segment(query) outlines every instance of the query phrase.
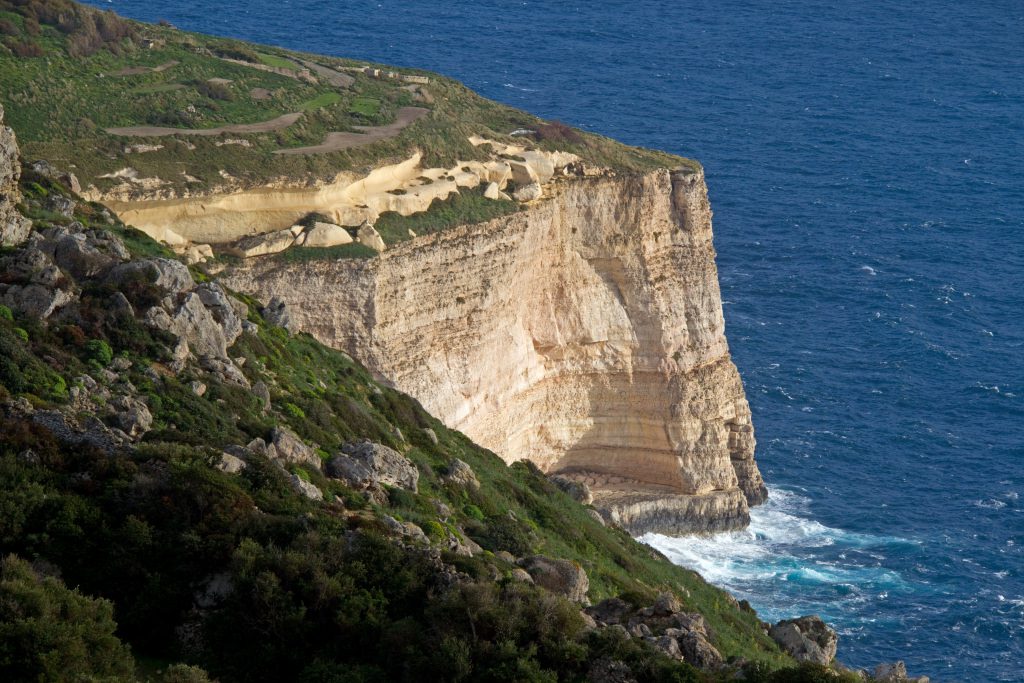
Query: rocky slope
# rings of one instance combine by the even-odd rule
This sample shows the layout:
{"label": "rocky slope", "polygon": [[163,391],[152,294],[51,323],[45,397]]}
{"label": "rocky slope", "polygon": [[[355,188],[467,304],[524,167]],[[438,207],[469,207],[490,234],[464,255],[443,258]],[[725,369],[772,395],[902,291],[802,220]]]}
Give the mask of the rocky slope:
{"label": "rocky slope", "polygon": [[748,405],[725,339],[705,181],[701,173],[661,170],[645,174],[566,180],[555,185],[551,196],[514,215],[411,240],[370,260],[336,260],[287,265],[273,259],[250,259],[220,276],[227,286],[271,302],[288,324],[356,357],[400,389],[418,398],[431,412],[510,462],[527,458],[543,469],[587,482],[605,516],[633,532],[691,533],[741,528],[749,521],[748,505],[762,503],[767,493],[753,458],[754,441]]}

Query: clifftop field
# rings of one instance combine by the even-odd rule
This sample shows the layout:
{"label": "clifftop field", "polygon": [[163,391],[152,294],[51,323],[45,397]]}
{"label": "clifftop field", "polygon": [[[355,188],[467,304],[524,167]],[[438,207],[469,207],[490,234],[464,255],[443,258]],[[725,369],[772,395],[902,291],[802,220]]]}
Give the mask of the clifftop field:
{"label": "clifftop field", "polygon": [[[126,20],[63,0],[0,1],[0,77],[8,121],[18,132],[25,155],[74,169],[84,186],[95,185],[100,194],[114,185],[117,179],[101,177],[131,166],[143,178],[160,178],[162,194],[200,194],[225,185],[257,187],[272,181],[299,184],[332,179],[340,170],[363,171],[422,152],[426,164],[441,166],[484,157],[467,139],[474,134],[505,142],[524,142],[509,135],[518,130],[536,130],[535,145],[574,151],[594,163],[630,171],[689,163],[672,155],[628,147],[604,138],[544,122],[531,115],[481,98],[454,80],[405,68],[399,73],[360,61],[298,53]],[[368,144],[332,152],[281,154],[276,152],[320,146],[329,134],[392,125],[403,106],[427,109],[430,113],[389,137]],[[203,130],[262,123],[267,132],[226,132],[216,135],[113,135],[109,129],[142,127]],[[290,114],[295,121],[287,125],[266,125]],[[363,72],[365,67],[377,68],[377,74]]]}

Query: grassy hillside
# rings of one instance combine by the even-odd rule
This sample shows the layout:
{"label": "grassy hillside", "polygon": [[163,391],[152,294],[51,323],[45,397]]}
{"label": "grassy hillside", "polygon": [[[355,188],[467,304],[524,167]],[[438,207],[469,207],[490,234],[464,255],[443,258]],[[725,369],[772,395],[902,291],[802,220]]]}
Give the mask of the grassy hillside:
{"label": "grassy hillside", "polygon": [[[148,324],[141,312],[180,296],[144,278],[113,279],[97,271],[94,251],[54,253],[63,270],[46,270],[30,247],[0,251],[0,294],[19,304],[14,292],[65,291],[75,300],[43,320],[0,305],[0,557],[7,557],[0,568],[0,679],[54,679],[204,681],[208,673],[222,681],[585,680],[595,661],[621,661],[639,681],[716,681],[745,665],[749,681],[836,680],[825,669],[793,665],[765,634],[757,617],[720,590],[600,521],[527,462],[510,466],[427,414],[416,400],[382,385],[350,357],[265,322],[258,303],[246,298],[249,326],[228,351],[248,383],[268,386],[269,407],[258,393],[191,360],[174,371],[174,338]],[[576,604],[516,578],[508,553],[566,559],[586,570],[591,602],[617,595],[636,607],[649,606],[660,592],[676,595],[683,609],[705,615],[714,645],[731,664],[725,670],[701,672],[614,628],[587,628]],[[383,499],[366,496],[308,463],[286,463],[250,451],[242,471],[228,474],[220,466],[223,450],[270,437],[286,426],[326,460],[347,442],[365,439],[395,448],[413,463],[420,474],[418,492],[387,486]],[[76,199],[73,213],[54,211],[69,194],[58,183],[29,171],[23,176],[24,208],[45,240],[66,228],[117,254],[122,243],[136,261],[170,254],[99,207]],[[153,418],[140,440],[110,450],[92,442],[75,444],[53,421],[54,414],[84,425],[125,425],[108,408],[124,396],[144,402]],[[478,489],[445,478],[456,458],[470,465],[480,483]],[[396,536],[391,519],[418,525],[426,539]],[[298,494],[295,480],[313,483],[323,494],[322,502]],[[451,549],[457,539],[483,546],[471,555]]]}
{"label": "grassy hillside", "polygon": [[[532,115],[486,100],[449,78],[405,69],[401,74],[428,76],[426,86],[372,77],[347,68],[367,65],[359,61],[299,53],[130,21],[64,0],[0,0],[0,100],[28,158],[45,158],[65,168],[73,168],[85,185],[107,190],[115,181],[99,177],[131,166],[144,178],[161,178],[164,190],[198,190],[223,183],[223,172],[249,186],[280,178],[301,181],[331,178],[341,170],[363,170],[422,151],[426,164],[441,165],[479,158],[481,152],[468,144],[467,136],[474,135],[576,152],[591,163],[629,171],[695,163],[659,152],[628,147],[602,137],[543,122]],[[428,107],[430,113],[392,138],[342,151],[305,155],[274,155],[275,151],[320,144],[329,132],[354,131],[355,127],[391,124],[401,106]],[[211,136],[114,136],[108,128],[154,126],[182,129],[211,129],[227,125],[265,122],[290,113],[302,113],[297,122],[270,132]],[[511,138],[509,133],[522,128],[538,131],[536,135]],[[275,74],[260,67],[287,70]]]}

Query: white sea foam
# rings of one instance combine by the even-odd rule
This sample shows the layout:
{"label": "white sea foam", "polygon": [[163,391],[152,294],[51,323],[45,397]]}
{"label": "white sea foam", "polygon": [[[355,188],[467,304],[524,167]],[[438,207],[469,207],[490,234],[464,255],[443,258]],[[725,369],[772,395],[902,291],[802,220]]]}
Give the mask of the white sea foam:
{"label": "white sea foam", "polygon": [[886,595],[890,589],[902,589],[907,584],[898,573],[880,566],[886,554],[877,550],[895,543],[909,543],[903,539],[855,533],[823,525],[809,516],[807,498],[793,491],[771,489],[767,503],[751,509],[751,523],[747,529],[712,536],[675,538],[648,533],[639,539],[659,550],[675,563],[695,570],[710,582],[749,600],[769,615],[780,609],[784,611],[793,603],[801,601],[806,593],[827,590],[834,600],[857,602]]}

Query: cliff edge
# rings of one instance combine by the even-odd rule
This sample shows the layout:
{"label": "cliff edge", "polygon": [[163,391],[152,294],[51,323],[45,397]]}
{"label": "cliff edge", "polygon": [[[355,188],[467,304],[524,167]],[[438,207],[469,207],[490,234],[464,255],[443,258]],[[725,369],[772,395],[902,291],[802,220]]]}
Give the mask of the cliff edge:
{"label": "cliff edge", "polygon": [[352,354],[395,386],[419,399],[429,411],[510,462],[527,458],[543,470],[587,482],[603,515],[634,533],[700,533],[742,528],[749,522],[748,506],[764,502],[767,492],[753,458],[754,440],[749,408],[726,342],[705,181],[702,173],[662,170],[641,174],[560,182],[552,196],[514,215],[411,240],[368,260],[312,261],[299,266],[268,258],[249,259],[220,276],[226,285],[284,307],[291,327]]}

